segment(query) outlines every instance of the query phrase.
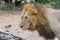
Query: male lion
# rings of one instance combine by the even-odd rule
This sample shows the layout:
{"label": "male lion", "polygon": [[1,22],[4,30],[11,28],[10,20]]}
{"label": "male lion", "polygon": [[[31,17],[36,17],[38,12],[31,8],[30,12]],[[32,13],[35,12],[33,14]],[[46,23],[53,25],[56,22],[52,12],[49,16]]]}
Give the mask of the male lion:
{"label": "male lion", "polygon": [[32,4],[27,4],[24,8],[22,13],[21,20],[22,20],[20,26],[22,29],[27,29],[32,31],[37,30],[41,36],[42,36],[47,40],[53,40],[55,36],[55,35],[50,29],[50,28],[49,24],[47,20],[43,14],[44,13],[41,13],[38,9],[36,5]]}

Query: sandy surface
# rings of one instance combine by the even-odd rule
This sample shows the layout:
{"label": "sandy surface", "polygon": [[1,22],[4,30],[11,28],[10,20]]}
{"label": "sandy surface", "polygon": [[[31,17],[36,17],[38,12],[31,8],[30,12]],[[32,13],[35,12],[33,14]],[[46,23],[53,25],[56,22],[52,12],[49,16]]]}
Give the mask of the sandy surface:
{"label": "sandy surface", "polygon": [[[20,14],[22,13],[18,12],[15,12],[11,11],[13,12],[9,11],[11,12],[4,11],[0,11],[0,29],[5,30],[9,30],[9,32],[19,37],[24,38],[27,40],[46,40],[42,37],[39,37],[39,35],[37,31],[31,32],[27,30],[22,30],[19,26],[21,19],[20,18]],[[7,25],[11,25],[11,27],[7,28],[5,28],[9,26]],[[55,40],[57,40],[56,38]]]}

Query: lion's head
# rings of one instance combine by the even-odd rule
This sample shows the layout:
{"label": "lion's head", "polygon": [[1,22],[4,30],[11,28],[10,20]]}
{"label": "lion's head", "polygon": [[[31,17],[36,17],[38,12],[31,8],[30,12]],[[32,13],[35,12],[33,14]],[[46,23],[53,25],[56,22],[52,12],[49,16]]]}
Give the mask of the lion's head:
{"label": "lion's head", "polygon": [[36,5],[32,4],[28,5],[26,5],[23,10],[21,18],[22,22],[21,20],[20,26],[22,29],[26,29],[34,31],[34,30],[38,30],[39,34],[45,37],[46,38],[54,38],[55,35],[54,34],[50,29],[49,24],[47,20],[43,14],[44,13],[42,13],[37,9]]}
{"label": "lion's head", "polygon": [[[23,22],[24,25],[21,25],[22,29],[25,29],[25,27],[29,27],[27,29],[30,28],[30,26],[34,27],[33,29],[35,29],[37,25],[37,23],[41,23],[42,25],[44,25],[48,23],[45,17],[42,15],[43,14],[39,12],[35,5],[32,4],[29,5],[27,5],[24,8],[22,14],[21,20],[22,20],[21,22]],[[29,25],[28,24],[29,24]],[[26,25],[26,26],[25,26]],[[28,25],[28,26],[27,26]]]}

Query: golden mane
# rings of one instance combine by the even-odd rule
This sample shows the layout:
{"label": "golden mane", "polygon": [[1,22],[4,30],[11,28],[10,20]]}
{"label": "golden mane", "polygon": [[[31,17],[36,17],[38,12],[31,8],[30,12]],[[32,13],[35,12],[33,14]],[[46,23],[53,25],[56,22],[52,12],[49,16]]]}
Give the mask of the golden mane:
{"label": "golden mane", "polygon": [[[22,14],[24,14],[22,15],[22,18],[26,18],[26,17],[29,18],[29,22],[28,21],[25,23],[24,27],[28,27],[27,29],[29,30],[34,31],[34,30],[38,30],[39,34],[45,38],[47,39],[54,39],[55,35],[51,30],[49,26],[48,20],[45,17],[43,14],[40,10],[39,11],[36,5],[34,5],[32,4],[32,5],[27,5],[24,7],[23,12]],[[24,15],[27,14],[27,15]],[[22,20],[24,20],[22,19]],[[28,16],[28,17],[27,16]],[[29,26],[29,27],[28,26]]]}

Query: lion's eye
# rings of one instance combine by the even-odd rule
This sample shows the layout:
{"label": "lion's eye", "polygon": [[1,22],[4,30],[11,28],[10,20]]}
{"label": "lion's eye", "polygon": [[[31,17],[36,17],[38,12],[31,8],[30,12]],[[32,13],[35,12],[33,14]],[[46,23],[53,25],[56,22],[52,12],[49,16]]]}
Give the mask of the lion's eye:
{"label": "lion's eye", "polygon": [[32,13],[32,15],[37,15],[34,13]]}

